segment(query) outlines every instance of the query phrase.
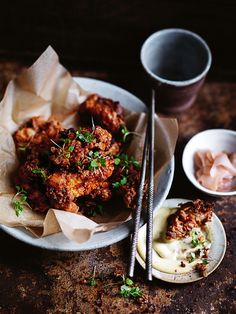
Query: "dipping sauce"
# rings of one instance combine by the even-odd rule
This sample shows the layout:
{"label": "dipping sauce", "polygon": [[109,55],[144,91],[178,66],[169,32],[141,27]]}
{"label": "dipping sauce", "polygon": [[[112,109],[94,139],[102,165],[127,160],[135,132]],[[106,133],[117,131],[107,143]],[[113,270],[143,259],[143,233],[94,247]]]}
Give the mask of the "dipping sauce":
{"label": "dipping sauce", "polygon": [[[208,263],[205,253],[211,247],[212,239],[212,233],[211,222],[206,223],[203,227],[194,228],[190,231],[190,235],[182,239],[178,239],[166,240],[167,220],[169,216],[177,211],[177,208],[168,208],[164,207],[159,209],[154,219],[153,232],[153,268],[154,268],[160,271],[172,274],[184,274],[193,271],[198,263]],[[138,252],[144,261],[145,260],[146,250],[146,243],[145,228],[142,228],[139,234],[138,243]]]}

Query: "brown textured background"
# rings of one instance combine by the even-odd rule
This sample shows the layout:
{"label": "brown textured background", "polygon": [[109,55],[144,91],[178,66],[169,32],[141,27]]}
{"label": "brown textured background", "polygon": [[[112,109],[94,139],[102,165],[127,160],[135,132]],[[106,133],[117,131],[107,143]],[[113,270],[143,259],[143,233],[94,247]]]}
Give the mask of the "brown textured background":
{"label": "brown textured background", "polygon": [[[235,258],[236,244],[236,197],[212,198],[199,192],[189,183],[182,170],[181,161],[183,147],[192,135],[207,128],[227,128],[236,130],[236,41],[236,5],[234,1],[197,1],[173,0],[149,1],[135,0],[54,1],[33,1],[23,0],[2,3],[0,26],[0,90],[2,95],[9,80],[36,59],[49,44],[57,51],[63,64],[75,75],[89,76],[112,82],[129,90],[147,102],[150,92],[139,62],[139,51],[142,43],[149,34],[161,28],[172,27],[186,28],[196,32],[206,39],[213,53],[213,64],[207,80],[194,106],[177,116],[180,132],[175,155],[176,164],[174,181],[168,197],[194,198],[198,197],[215,201],[216,211],[226,230],[228,245],[226,255],[219,268],[207,278],[198,282],[179,286],[165,283],[155,279],[151,284],[144,283],[144,271],[137,265],[136,280],[148,299],[148,304],[143,305],[119,297],[115,288],[104,294],[103,289],[104,283],[112,281],[112,274],[117,269],[125,273],[127,269],[129,243],[128,239],[106,248],[92,251],[77,253],[55,252],[43,250],[26,245],[0,231],[1,252],[0,257],[0,314],[83,313],[160,313],[207,314],[236,313],[236,262]],[[98,287],[89,287],[82,283],[83,279],[92,272],[94,265],[98,269],[97,274],[105,279],[98,279]]]}

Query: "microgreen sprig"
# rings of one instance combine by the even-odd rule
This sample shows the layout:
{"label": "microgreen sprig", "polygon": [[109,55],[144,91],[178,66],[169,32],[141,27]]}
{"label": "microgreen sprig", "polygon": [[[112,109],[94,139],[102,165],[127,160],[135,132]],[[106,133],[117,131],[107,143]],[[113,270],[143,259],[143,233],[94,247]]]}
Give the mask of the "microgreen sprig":
{"label": "microgreen sprig", "polygon": [[73,152],[75,147],[74,145],[70,145],[66,150],[65,148],[65,144],[67,143],[71,143],[69,142],[65,142],[65,140],[63,146],[61,146],[57,143],[54,140],[50,139],[51,142],[60,149],[61,149],[66,158],[70,159],[69,158],[71,157],[71,153]]}
{"label": "microgreen sprig", "polygon": [[44,182],[47,178],[47,176],[44,170],[37,168],[35,168],[31,170],[32,172],[33,173],[39,176],[43,181]]}
{"label": "microgreen sprig", "polygon": [[133,280],[132,280],[129,278],[125,278],[124,274],[122,277],[123,279],[123,283],[120,288],[120,295],[121,295],[125,298],[136,298],[141,297],[143,293],[139,287],[135,287],[134,284]]}
{"label": "microgreen sprig", "polygon": [[[24,208],[23,207],[24,205],[30,207],[30,206],[27,201],[27,193],[21,186],[17,185],[16,186],[17,193],[13,196],[12,200],[12,204],[15,210],[16,216],[19,217],[19,215],[23,212]],[[20,198],[16,200],[17,197],[19,197]]]}
{"label": "microgreen sprig", "polygon": [[138,170],[140,170],[140,165],[138,161],[132,156],[130,157],[126,154],[123,154],[115,156],[114,160],[114,164],[123,168],[124,169],[128,169],[130,165],[132,165]]}
{"label": "microgreen sprig", "polygon": [[98,151],[94,152],[91,150],[90,150],[88,155],[89,155],[90,160],[91,160],[88,168],[90,171],[93,170],[97,169],[101,166],[104,167],[106,166],[106,162],[105,158],[101,157]]}
{"label": "microgreen sprig", "polygon": [[134,132],[128,131],[127,127],[123,124],[120,129],[122,134],[123,134],[123,138],[122,139],[125,144],[126,140],[126,139],[128,135],[132,134],[138,136],[142,136],[136,132]]}
{"label": "microgreen sprig", "polygon": [[128,177],[124,176],[119,180],[121,181],[113,182],[112,184],[113,188],[118,189],[118,188],[127,184],[127,178]]}
{"label": "microgreen sprig", "polygon": [[203,246],[205,242],[205,240],[202,240],[202,236],[201,235],[198,231],[194,230],[193,230],[191,234],[192,239],[191,242],[192,247]]}
{"label": "microgreen sprig", "polygon": [[82,128],[80,127],[76,132],[76,139],[80,139],[79,140],[87,143],[91,143],[93,141],[94,137],[95,136],[91,133],[86,131],[85,132],[81,132]]}
{"label": "microgreen sprig", "polygon": [[95,286],[97,283],[95,278],[96,270],[96,266],[94,266],[93,271],[93,272],[92,276],[86,277],[85,280],[87,285],[91,286]]}

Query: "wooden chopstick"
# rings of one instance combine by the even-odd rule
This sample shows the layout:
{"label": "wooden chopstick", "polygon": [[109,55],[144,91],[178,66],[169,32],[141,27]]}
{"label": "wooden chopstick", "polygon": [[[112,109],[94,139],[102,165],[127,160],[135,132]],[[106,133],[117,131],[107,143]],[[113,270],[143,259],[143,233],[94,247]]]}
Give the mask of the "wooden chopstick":
{"label": "wooden chopstick", "polygon": [[128,273],[129,277],[133,277],[134,273],[136,252],[140,222],[141,213],[142,209],[143,195],[146,173],[147,164],[147,160],[149,161],[148,166],[149,173],[148,184],[148,196],[147,209],[146,250],[146,275],[148,280],[152,280],[152,249],[153,227],[153,211],[154,189],[154,127],[155,105],[155,92],[153,89],[152,94],[152,99],[151,106],[149,110],[145,139],[142,161],[141,174],[140,183],[138,191],[137,204],[134,220],[134,228],[131,240],[131,249],[130,258],[129,269]]}

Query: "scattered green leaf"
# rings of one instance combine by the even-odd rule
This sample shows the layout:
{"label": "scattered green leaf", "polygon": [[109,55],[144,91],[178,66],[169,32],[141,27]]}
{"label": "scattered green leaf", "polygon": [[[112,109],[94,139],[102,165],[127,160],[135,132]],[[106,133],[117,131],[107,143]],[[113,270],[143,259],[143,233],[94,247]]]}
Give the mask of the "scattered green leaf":
{"label": "scattered green leaf", "polygon": [[120,158],[116,157],[114,160],[114,163],[116,166],[120,164]]}
{"label": "scattered green leaf", "polygon": [[73,151],[75,147],[75,146],[72,145],[68,147],[68,151],[70,152],[74,152]]}
{"label": "scattered green leaf", "polygon": [[95,278],[96,270],[96,266],[94,266],[93,271],[93,272],[92,276],[87,277],[85,278],[86,282],[87,285],[91,286],[95,286],[97,283]]}
{"label": "scattered green leaf", "polygon": [[120,294],[125,298],[136,298],[141,297],[143,293],[139,287],[135,287],[134,284],[133,280],[129,279],[131,278],[125,278],[123,275],[123,283],[120,288]]}
{"label": "scattered green leaf", "polygon": [[87,143],[91,143],[94,139],[94,135],[92,133],[85,131],[86,132],[81,132],[82,128],[79,128],[76,132],[76,139],[80,139],[79,140]]}
{"label": "scattered green leaf", "polygon": [[128,131],[127,127],[125,127],[127,126],[123,124],[120,129],[122,134],[123,134],[123,138],[122,139],[125,144],[127,136],[131,134],[139,136],[141,136],[141,135],[135,132]]}
{"label": "scattered green leaf", "polygon": [[191,263],[196,259],[196,255],[195,252],[190,252],[190,256],[189,257],[188,262]]}
{"label": "scattered green leaf", "polygon": [[112,184],[113,188],[117,189],[122,186],[127,184],[127,177],[123,176],[120,180],[121,181],[113,182]]}
{"label": "scattered green leaf", "polygon": [[115,156],[114,160],[114,164],[117,166],[119,166],[125,169],[128,169],[130,165],[132,165],[138,170],[140,170],[140,165],[138,161],[132,156],[130,157],[126,154],[123,154]]}
{"label": "scattered green leaf", "polygon": [[47,176],[44,170],[37,168],[35,168],[31,170],[32,172],[33,173],[37,175],[44,181],[47,179]]}
{"label": "scattered green leaf", "polygon": [[88,155],[91,160],[89,166],[89,168],[87,169],[91,170],[89,171],[97,169],[101,166],[104,167],[106,166],[106,162],[105,158],[103,158],[101,157],[99,152],[98,151],[94,152],[91,150],[90,150]]}
{"label": "scattered green leaf", "polygon": [[[27,193],[21,186],[17,185],[16,186],[17,193],[14,196],[12,200],[12,204],[15,210],[16,216],[19,217],[21,213],[22,213],[24,209],[23,206],[26,205],[30,207],[30,206],[27,202]],[[17,196],[19,198],[16,200]]]}

